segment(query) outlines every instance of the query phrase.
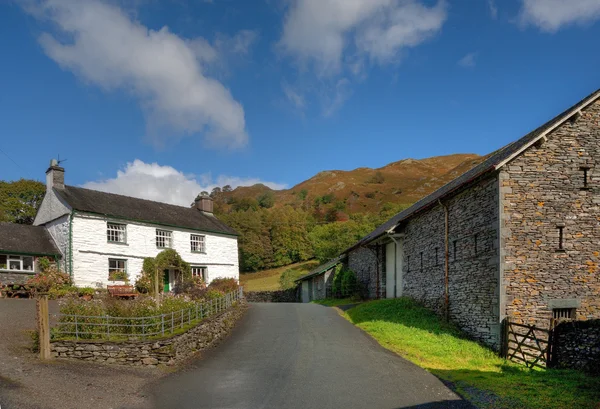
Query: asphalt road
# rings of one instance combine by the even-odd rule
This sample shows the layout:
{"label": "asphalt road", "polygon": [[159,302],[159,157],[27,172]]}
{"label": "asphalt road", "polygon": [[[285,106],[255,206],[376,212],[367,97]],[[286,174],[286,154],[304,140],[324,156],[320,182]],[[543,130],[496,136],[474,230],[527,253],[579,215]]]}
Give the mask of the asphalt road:
{"label": "asphalt road", "polygon": [[253,304],[244,319],[225,342],[195,362],[185,370],[162,379],[151,387],[150,395],[156,408],[225,408],[229,409],[296,408],[392,409],[397,408],[471,408],[434,376],[381,347],[367,335],[338,315],[334,309],[312,304],[281,304]]}

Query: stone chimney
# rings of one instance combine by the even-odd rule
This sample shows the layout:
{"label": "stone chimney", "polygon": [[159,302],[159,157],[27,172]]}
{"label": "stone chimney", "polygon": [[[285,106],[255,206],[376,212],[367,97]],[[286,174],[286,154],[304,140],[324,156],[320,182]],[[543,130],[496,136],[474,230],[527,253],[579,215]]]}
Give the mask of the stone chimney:
{"label": "stone chimney", "polygon": [[64,184],[64,176],[65,172],[64,168],[60,167],[56,159],[52,159],[50,163],[50,167],[46,170],[46,184],[47,190],[54,188],[60,189],[64,189],[65,185]]}
{"label": "stone chimney", "polygon": [[196,209],[197,209],[205,214],[209,215],[213,215],[213,200],[210,196],[206,195],[198,195],[195,200],[195,205]]}

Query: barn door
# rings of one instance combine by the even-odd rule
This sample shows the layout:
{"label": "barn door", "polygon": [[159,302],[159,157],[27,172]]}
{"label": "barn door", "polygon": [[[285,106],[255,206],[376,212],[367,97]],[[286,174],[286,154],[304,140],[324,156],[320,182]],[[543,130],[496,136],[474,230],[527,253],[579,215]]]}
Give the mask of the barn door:
{"label": "barn door", "polygon": [[395,248],[396,244],[393,242],[391,242],[386,245],[385,249],[386,273],[386,298],[395,298],[395,279],[396,257],[396,253]]}

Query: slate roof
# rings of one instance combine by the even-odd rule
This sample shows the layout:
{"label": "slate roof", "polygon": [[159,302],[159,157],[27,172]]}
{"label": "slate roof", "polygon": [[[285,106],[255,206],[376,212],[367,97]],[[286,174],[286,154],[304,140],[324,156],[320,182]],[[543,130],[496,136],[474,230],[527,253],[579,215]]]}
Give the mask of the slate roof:
{"label": "slate roof", "polygon": [[105,192],[70,186],[66,185],[64,189],[53,189],[72,209],[111,217],[126,219],[173,227],[179,227],[208,232],[221,233],[231,235],[239,235],[236,231],[215,217],[207,215],[194,208],[174,205]]}
{"label": "slate roof", "polygon": [[569,119],[571,112],[586,105],[592,101],[600,97],[600,89],[599,89],[541,126],[517,140],[488,155],[486,159],[478,165],[463,174],[417,202],[412,206],[397,214],[357,242],[357,243],[343,252],[346,253],[360,246],[368,243],[378,238],[401,222],[407,219],[416,213],[434,204],[439,200],[451,194],[460,188],[489,172],[496,170],[499,165],[521,149],[534,141],[544,133],[555,125],[563,122]]}
{"label": "slate roof", "polygon": [[327,271],[333,267],[340,263],[344,257],[346,256],[342,255],[323,264],[310,271],[309,273],[293,281],[298,282],[303,281],[314,276],[316,276]]}
{"label": "slate roof", "polygon": [[61,255],[48,231],[44,227],[3,222],[0,222],[0,252],[7,253],[41,255]]}

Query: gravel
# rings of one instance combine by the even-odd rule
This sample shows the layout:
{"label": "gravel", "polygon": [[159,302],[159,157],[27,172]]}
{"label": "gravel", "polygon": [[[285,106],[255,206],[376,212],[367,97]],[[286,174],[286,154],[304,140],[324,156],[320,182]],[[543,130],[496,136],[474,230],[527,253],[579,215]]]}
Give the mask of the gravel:
{"label": "gravel", "polygon": [[[142,387],[147,383],[158,378],[164,374],[160,369],[136,368],[117,368],[96,363],[76,362],[57,360],[42,362],[30,351],[31,339],[27,331],[35,329],[35,300],[25,299],[0,299],[0,405],[2,409],[20,409],[55,408],[59,409],[78,408],[92,409],[99,408],[136,408],[147,407],[148,403]],[[50,313],[57,313],[58,307],[56,302],[50,301]]]}

